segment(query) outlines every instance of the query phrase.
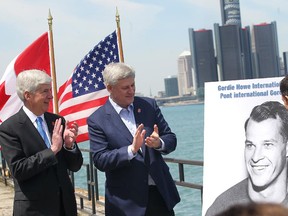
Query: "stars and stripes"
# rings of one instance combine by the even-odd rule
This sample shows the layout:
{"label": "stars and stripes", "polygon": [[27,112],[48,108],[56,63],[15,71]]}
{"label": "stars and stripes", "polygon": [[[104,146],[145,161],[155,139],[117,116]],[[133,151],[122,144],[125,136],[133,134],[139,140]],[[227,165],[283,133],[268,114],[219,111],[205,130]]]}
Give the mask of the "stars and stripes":
{"label": "stars and stripes", "polygon": [[77,122],[79,127],[79,134],[77,138],[77,142],[80,142],[88,140],[88,130],[86,120],[88,116],[92,114],[95,110],[106,102],[109,94],[104,85],[102,73],[106,65],[113,62],[119,62],[119,58],[117,38],[117,34],[115,30],[103,40],[98,43],[80,62],[75,69],[68,81],[61,86],[58,91],[59,105],[59,114],[65,117],[66,120]]}

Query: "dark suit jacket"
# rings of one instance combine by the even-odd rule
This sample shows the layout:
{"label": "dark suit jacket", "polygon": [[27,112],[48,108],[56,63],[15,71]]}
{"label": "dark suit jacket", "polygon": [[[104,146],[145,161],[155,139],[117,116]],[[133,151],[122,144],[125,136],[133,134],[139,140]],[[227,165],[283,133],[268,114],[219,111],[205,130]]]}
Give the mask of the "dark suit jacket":
{"label": "dark suit jacket", "polygon": [[133,137],[109,101],[93,113],[88,119],[88,127],[90,139],[90,147],[93,153],[94,164],[100,171],[105,171],[106,175],[105,206],[106,215],[111,216],[119,216],[123,215],[138,216],[145,214],[148,198],[148,173],[152,177],[156,184],[159,191],[164,199],[167,206],[171,211],[180,200],[178,192],[167,165],[164,161],[161,154],[167,154],[175,150],[177,142],[175,134],[172,133],[159,108],[154,99],[135,97],[134,104],[134,113],[137,126],[143,122],[146,132],[146,136],[150,136],[153,131],[154,124],[158,125],[160,138],[165,142],[165,151],[162,152],[146,147],[143,142],[143,154],[138,154],[132,160],[128,161],[128,146],[133,142]]}
{"label": "dark suit jacket", "polygon": [[[81,168],[83,161],[82,154],[76,144],[75,152],[63,149],[55,156],[51,149],[46,147],[44,141],[33,124],[21,108],[19,112],[5,121],[0,126],[0,143],[2,147],[3,155],[6,160],[13,177],[15,193],[14,202],[14,216],[23,215],[37,215],[54,216],[58,215],[61,193],[66,215],[77,215],[77,209],[73,186],[70,180],[67,169],[76,172]],[[61,116],[50,113],[45,113],[44,116],[47,124],[51,136],[55,120]],[[62,117],[63,126],[65,121]]]}

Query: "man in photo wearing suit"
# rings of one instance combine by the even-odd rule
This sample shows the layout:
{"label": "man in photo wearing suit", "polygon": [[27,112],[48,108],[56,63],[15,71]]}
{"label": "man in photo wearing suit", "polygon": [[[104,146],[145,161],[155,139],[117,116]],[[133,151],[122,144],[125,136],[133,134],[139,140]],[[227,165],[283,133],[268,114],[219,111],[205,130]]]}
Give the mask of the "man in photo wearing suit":
{"label": "man in photo wearing suit", "polygon": [[177,143],[176,137],[169,127],[154,99],[142,97],[135,97],[135,71],[129,65],[122,63],[112,63],[105,67],[103,74],[104,82],[110,94],[110,96],[106,103],[92,114],[88,119],[88,127],[90,142],[90,146],[93,156],[94,165],[98,169],[105,172],[106,176],[105,199],[105,212],[107,216],[170,216],[174,215],[174,207],[180,200],[178,192],[167,165],[164,161],[162,155],[167,154],[175,150]]}
{"label": "man in photo wearing suit", "polygon": [[206,216],[214,216],[226,210],[232,206],[242,204],[247,204],[252,202],[277,203],[282,205],[288,207],[287,178],[288,136],[288,113],[284,105],[276,101],[268,101],[254,107],[249,117],[246,121],[244,126],[246,139],[244,152],[246,168],[248,175],[248,177],[230,188],[218,196],[214,202],[209,208],[206,213]]}
{"label": "man in photo wearing suit", "polygon": [[31,215],[44,216],[77,216],[77,209],[74,190],[68,174],[68,170],[75,172],[81,168],[83,161],[82,153],[75,142],[79,128],[75,122],[70,127],[61,116],[47,112],[50,102],[53,97],[51,87],[51,77],[44,72],[39,70],[27,70],[20,73],[17,77],[16,84],[18,97],[23,101],[24,105],[17,113],[9,118],[0,125],[0,142],[3,153],[13,177],[15,194],[14,198],[13,213],[14,216],[27,216]]}

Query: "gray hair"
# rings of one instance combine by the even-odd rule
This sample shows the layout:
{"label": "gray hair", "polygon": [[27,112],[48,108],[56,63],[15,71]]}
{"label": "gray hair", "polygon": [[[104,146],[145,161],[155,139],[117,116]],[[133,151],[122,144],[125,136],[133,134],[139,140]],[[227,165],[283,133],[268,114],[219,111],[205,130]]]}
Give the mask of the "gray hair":
{"label": "gray hair", "polygon": [[45,72],[40,70],[34,69],[30,69],[32,70],[26,70],[19,73],[17,77],[16,82],[17,94],[19,98],[23,101],[24,101],[24,93],[27,91],[31,93],[35,93],[40,84],[49,84],[52,82],[52,78]]}
{"label": "gray hair", "polygon": [[135,78],[135,70],[130,66],[126,64],[122,63],[110,63],[110,64],[106,66],[103,72],[104,83],[106,86],[109,85],[115,85],[119,80],[127,78]]}

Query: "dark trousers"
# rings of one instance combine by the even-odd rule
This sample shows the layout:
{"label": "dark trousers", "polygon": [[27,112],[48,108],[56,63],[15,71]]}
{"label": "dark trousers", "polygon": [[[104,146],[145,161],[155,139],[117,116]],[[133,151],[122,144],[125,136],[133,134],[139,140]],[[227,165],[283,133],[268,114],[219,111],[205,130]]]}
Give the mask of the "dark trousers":
{"label": "dark trousers", "polygon": [[59,194],[60,200],[59,215],[60,216],[65,216],[66,215],[65,212],[64,206],[63,202],[62,191],[63,190],[59,189],[60,190]]}
{"label": "dark trousers", "polygon": [[158,190],[156,186],[149,186],[149,194],[148,203],[146,211],[145,216],[175,216],[174,211],[172,210],[168,210],[164,200]]}

